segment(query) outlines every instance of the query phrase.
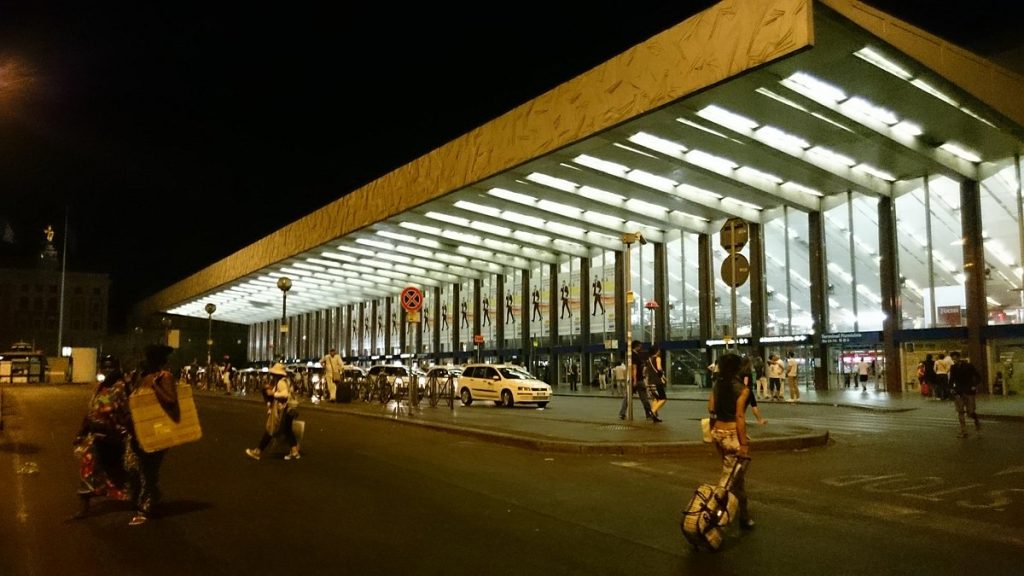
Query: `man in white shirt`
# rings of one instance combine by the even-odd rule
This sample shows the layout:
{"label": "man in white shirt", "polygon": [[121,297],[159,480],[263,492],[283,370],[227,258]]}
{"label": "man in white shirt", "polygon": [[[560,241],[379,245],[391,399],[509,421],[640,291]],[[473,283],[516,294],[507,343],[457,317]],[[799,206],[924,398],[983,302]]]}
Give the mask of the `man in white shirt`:
{"label": "man in white shirt", "polygon": [[797,382],[798,368],[798,362],[793,351],[788,352],[788,358],[786,368],[786,376],[790,397],[788,401],[793,402],[799,400],[800,394]]}
{"label": "man in white shirt", "polygon": [[769,397],[773,400],[783,400],[782,383],[785,371],[781,360],[777,354],[770,355],[767,367],[767,373],[769,384]]}
{"label": "man in white shirt", "polygon": [[865,358],[862,357],[858,364],[858,379],[863,391],[866,391],[866,384],[869,378],[870,365],[868,363]]}
{"label": "man in white shirt", "polygon": [[335,348],[331,348],[326,356],[320,361],[323,369],[323,377],[328,389],[328,401],[337,401],[337,383],[341,380],[343,372],[343,364],[341,358],[338,356]]}
{"label": "man in white shirt", "polygon": [[624,390],[626,383],[626,367],[624,362],[621,362],[612,369],[613,377],[613,389],[618,390],[621,386]]}

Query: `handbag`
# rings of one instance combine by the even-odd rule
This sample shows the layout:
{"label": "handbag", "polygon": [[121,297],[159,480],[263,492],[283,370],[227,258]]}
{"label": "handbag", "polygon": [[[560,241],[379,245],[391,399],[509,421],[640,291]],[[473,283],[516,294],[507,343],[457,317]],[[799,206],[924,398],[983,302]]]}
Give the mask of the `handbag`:
{"label": "handbag", "polygon": [[702,437],[702,441],[705,443],[712,443],[711,426],[709,417],[705,417],[700,420],[700,424]]}

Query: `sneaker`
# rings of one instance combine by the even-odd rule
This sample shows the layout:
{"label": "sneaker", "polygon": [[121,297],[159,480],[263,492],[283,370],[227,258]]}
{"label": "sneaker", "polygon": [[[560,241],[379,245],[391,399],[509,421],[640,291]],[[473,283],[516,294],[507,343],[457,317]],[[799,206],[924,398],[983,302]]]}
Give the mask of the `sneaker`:
{"label": "sneaker", "polygon": [[750,518],[740,519],[739,525],[742,530],[750,530],[754,528],[755,522]]}
{"label": "sneaker", "polygon": [[260,460],[261,458],[260,451],[255,449],[246,449],[245,452],[247,456],[256,460]]}
{"label": "sneaker", "polygon": [[148,519],[146,515],[142,514],[137,514],[133,516],[129,523],[129,526],[138,526],[146,523]]}
{"label": "sneaker", "polygon": [[296,460],[301,458],[301,454],[299,453],[290,453],[284,456],[284,460]]}
{"label": "sneaker", "polygon": [[959,438],[966,438],[968,437],[968,433],[966,431],[962,431],[956,436]]}

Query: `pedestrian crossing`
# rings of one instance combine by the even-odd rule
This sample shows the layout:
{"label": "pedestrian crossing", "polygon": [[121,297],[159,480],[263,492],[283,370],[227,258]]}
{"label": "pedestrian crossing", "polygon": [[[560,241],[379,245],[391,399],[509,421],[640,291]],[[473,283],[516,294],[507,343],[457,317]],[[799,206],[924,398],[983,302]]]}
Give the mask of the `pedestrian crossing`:
{"label": "pedestrian crossing", "polygon": [[956,415],[951,410],[949,415],[944,417],[937,415],[909,415],[905,413],[876,413],[863,411],[845,413],[839,412],[825,416],[810,417],[788,416],[772,416],[770,422],[775,423],[829,430],[830,435],[857,434],[884,434],[895,432],[935,431],[957,425]]}

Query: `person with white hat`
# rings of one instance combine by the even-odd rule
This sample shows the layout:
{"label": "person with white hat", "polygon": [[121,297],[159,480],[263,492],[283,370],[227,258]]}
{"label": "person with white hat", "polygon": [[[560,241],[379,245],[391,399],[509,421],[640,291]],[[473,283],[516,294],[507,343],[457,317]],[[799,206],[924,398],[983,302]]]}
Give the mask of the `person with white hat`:
{"label": "person with white hat", "polygon": [[283,459],[288,460],[296,460],[301,457],[297,440],[293,431],[293,421],[296,415],[295,410],[289,410],[289,401],[291,397],[291,389],[290,380],[285,366],[281,363],[276,363],[267,372],[278,377],[275,384],[268,384],[264,390],[264,396],[267,402],[267,419],[264,433],[257,448],[244,450],[247,455],[256,460],[260,460],[262,453],[276,435],[283,434],[290,447],[289,453]]}

